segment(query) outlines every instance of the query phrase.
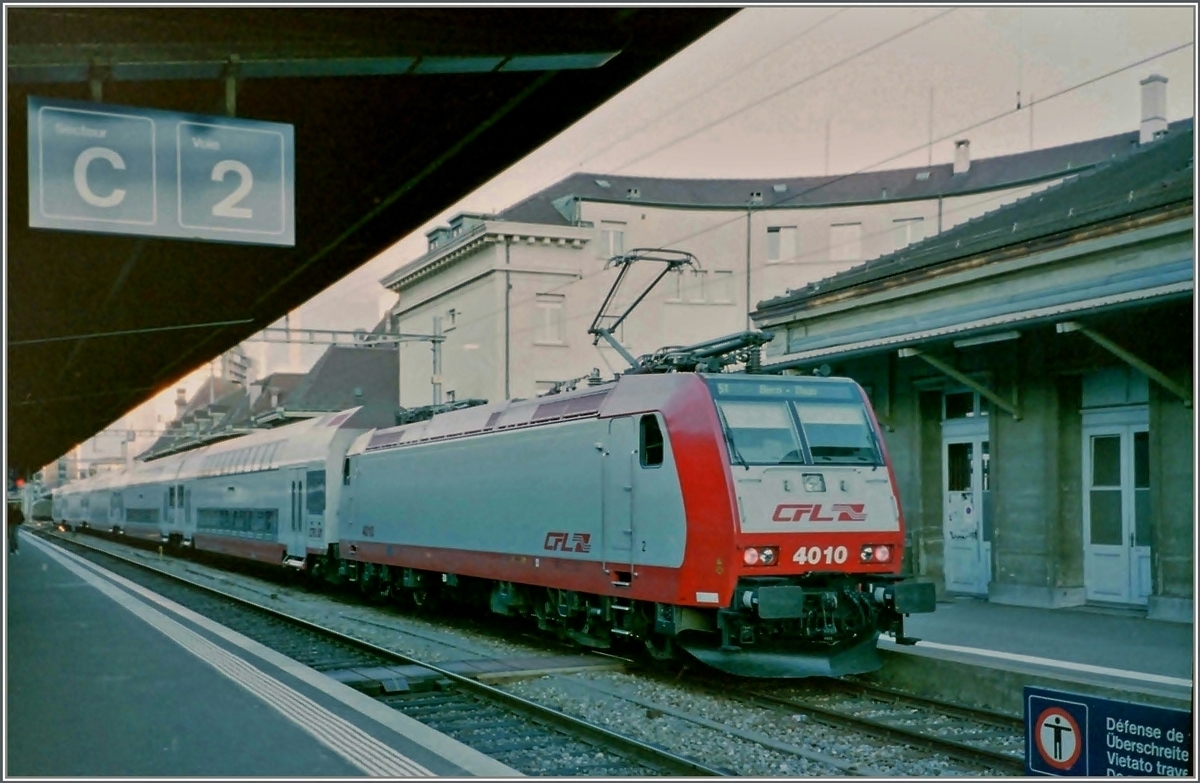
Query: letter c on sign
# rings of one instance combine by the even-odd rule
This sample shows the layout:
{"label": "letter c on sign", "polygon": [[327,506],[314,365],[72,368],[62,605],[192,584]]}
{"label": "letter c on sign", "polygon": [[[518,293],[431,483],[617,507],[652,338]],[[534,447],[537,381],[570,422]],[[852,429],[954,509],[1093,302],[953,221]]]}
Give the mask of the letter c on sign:
{"label": "letter c on sign", "polygon": [[103,208],[115,206],[122,202],[126,194],[125,189],[115,188],[108,196],[99,196],[91,190],[87,180],[87,172],[89,164],[97,158],[101,158],[109,162],[115,170],[124,170],[126,166],[121,156],[112,149],[101,147],[91,147],[83,151],[77,158],[74,168],[74,184],[79,195],[88,203],[94,206]]}

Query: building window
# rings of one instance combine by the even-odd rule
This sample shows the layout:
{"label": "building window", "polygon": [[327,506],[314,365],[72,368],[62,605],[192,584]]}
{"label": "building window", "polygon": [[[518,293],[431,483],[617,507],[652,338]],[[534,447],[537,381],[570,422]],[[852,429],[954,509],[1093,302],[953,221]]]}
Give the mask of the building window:
{"label": "building window", "polygon": [[946,391],[943,397],[943,420],[985,417],[989,414],[987,403],[977,392],[969,391]]}
{"label": "building window", "polygon": [[685,269],[677,269],[672,274],[667,277],[668,292],[665,301],[670,302],[680,302],[683,298]]}
{"label": "building window", "polygon": [[893,221],[894,225],[895,249],[899,250],[924,238],[924,222],[922,217],[898,219]]}
{"label": "building window", "polygon": [[536,298],[536,305],[538,313],[536,344],[564,344],[563,331],[563,308],[565,296],[554,294],[538,294]]}
{"label": "building window", "polygon": [[830,237],[830,261],[860,261],[862,256],[861,239],[861,223],[831,224]]}
{"label": "building window", "polygon": [[780,226],[767,228],[767,263],[789,262],[797,260],[798,251],[796,227],[792,226]]}
{"label": "building window", "polygon": [[733,301],[733,272],[730,270],[714,270],[709,285],[709,301],[717,303],[729,303]]}
{"label": "building window", "polygon": [[607,258],[624,254],[624,235],[626,224],[622,222],[610,221],[601,221],[601,226],[599,248],[602,257]]}
{"label": "building window", "polygon": [[707,274],[705,270],[697,270],[693,269],[685,273],[686,277],[685,288],[685,297],[688,302],[701,303],[705,301],[705,278]]}

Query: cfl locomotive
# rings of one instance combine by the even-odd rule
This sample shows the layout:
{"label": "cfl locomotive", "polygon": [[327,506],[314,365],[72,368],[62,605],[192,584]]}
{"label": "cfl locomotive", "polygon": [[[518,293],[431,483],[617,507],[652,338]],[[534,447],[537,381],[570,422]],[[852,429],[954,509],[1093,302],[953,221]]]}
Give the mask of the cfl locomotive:
{"label": "cfl locomotive", "polygon": [[313,579],[356,583],[358,590],[425,605],[448,599],[476,602],[503,616],[534,618],[540,627],[585,645],[606,648],[621,639],[643,643],[657,658],[685,653],[725,672],[754,677],[836,676],[878,669],[876,637],[886,630],[903,639],[903,615],[934,610],[933,585],[900,577],[904,530],[896,485],[878,424],[862,389],[850,379],[693,372],[625,375],[572,392],[465,407],[392,428],[370,429],[356,424],[356,409],[327,415],[146,462],[126,472],[97,476],[56,490],[52,506],[55,521],[295,568]]}

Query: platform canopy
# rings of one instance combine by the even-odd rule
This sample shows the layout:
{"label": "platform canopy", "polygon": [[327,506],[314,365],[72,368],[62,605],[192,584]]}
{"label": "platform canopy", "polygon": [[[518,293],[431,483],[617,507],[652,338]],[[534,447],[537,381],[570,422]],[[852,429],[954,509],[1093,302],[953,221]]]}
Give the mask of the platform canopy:
{"label": "platform canopy", "polygon": [[[39,7],[7,9],[7,452],[10,467],[31,473],[89,437],[188,372],[278,319],[522,158],[736,12],[734,8],[138,8]],[[293,125],[295,150],[295,246],[277,247],[30,228],[27,108],[29,97],[87,101],[205,115],[224,115]]]}

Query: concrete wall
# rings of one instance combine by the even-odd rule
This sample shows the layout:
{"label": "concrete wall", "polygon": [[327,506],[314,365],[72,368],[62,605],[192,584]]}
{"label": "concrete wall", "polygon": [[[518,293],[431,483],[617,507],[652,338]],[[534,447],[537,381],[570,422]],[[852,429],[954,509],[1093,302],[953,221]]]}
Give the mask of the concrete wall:
{"label": "concrete wall", "polygon": [[[1114,357],[1089,342],[1078,342],[1045,328],[1024,333],[1018,341],[938,354],[960,370],[977,379],[1007,400],[1017,384],[1021,419],[993,407],[989,416],[993,503],[992,577],[987,598],[996,603],[1048,607],[1075,606],[1085,602],[1082,449],[1083,375],[1106,367],[1124,371]],[[940,594],[945,594],[943,553],[942,396],[945,389],[961,387],[917,358],[897,359],[893,351],[838,363],[831,360],[834,372],[855,378],[868,390],[880,421],[899,487],[909,541],[906,570],[935,582]],[[1176,396],[1150,383],[1150,458],[1152,515],[1152,591],[1147,614],[1152,618],[1189,622],[1193,611],[1194,470],[1193,413]],[[1191,387],[1191,367],[1174,367],[1170,374],[1178,383]],[[1125,337],[1132,348],[1137,340]]]}
{"label": "concrete wall", "polygon": [[1079,474],[1063,474],[1062,452],[1079,446],[1077,442],[1061,443],[1060,418],[1079,415],[1074,411],[1063,411],[1052,372],[1047,372],[1047,343],[1038,339],[1022,339],[1013,352],[1018,357],[1021,419],[996,410],[992,418],[992,468],[995,521],[993,544],[993,580],[989,587],[989,599],[993,602],[1048,607],[1082,604],[1082,585],[1065,584],[1059,566],[1067,545],[1077,539],[1064,520],[1062,485],[1080,483]]}
{"label": "concrete wall", "polygon": [[[1151,506],[1155,526],[1152,532],[1152,594],[1149,600],[1148,616],[1159,619],[1191,622],[1193,615],[1195,564],[1193,559],[1195,511],[1193,488],[1195,479],[1194,428],[1194,411],[1169,392],[1152,383],[1150,389],[1150,442]],[[1181,367],[1169,373],[1175,380],[1192,389],[1193,372],[1191,367]]]}

